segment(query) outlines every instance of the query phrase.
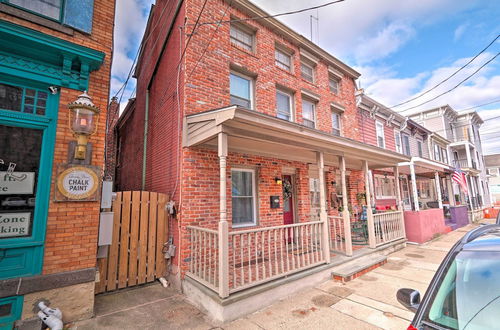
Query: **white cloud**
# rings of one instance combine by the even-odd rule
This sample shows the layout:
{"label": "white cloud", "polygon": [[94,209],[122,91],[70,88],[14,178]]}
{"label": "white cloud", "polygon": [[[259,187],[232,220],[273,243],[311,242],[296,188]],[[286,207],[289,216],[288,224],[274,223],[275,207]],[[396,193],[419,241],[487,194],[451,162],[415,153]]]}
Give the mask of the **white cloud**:
{"label": "white cloud", "polygon": [[454,40],[455,42],[459,40],[460,40],[467,28],[469,24],[467,23],[463,24],[462,24],[457,27],[454,32]]}

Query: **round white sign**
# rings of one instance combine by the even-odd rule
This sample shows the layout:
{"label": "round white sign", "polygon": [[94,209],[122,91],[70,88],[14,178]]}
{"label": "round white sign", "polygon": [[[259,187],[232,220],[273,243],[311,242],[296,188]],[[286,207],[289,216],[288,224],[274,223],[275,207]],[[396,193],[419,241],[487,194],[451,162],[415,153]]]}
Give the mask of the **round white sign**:
{"label": "round white sign", "polygon": [[96,190],[98,185],[97,178],[96,174],[92,170],[82,167],[74,167],[66,170],[61,174],[58,181],[59,189],[63,195],[71,199],[83,199],[87,198],[93,194]]}

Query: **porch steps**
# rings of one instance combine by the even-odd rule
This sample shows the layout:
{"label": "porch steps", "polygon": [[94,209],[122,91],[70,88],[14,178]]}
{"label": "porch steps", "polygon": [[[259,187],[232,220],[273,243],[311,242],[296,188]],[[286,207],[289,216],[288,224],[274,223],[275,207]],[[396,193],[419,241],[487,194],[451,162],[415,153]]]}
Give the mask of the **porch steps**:
{"label": "porch steps", "polygon": [[335,281],[346,282],[350,281],[370,271],[383,265],[387,262],[387,256],[379,254],[369,254],[332,268],[332,276]]}

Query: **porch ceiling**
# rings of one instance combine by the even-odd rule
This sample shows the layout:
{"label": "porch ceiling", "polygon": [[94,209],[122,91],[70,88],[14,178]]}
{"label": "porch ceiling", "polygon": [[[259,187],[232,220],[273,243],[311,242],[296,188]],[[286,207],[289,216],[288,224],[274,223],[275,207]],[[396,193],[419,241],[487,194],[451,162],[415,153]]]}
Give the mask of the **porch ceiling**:
{"label": "porch ceiling", "polygon": [[345,155],[347,167],[361,170],[362,161],[367,160],[370,168],[384,168],[396,165],[401,162],[410,161],[409,157],[350,139],[336,136],[254,111],[232,106],[188,116],[184,120],[183,142],[185,147],[202,146],[212,148],[217,146],[217,134],[224,131],[228,136],[228,147],[230,151],[273,157],[310,163],[316,163],[315,151],[324,151],[326,165],[338,165],[338,156]]}

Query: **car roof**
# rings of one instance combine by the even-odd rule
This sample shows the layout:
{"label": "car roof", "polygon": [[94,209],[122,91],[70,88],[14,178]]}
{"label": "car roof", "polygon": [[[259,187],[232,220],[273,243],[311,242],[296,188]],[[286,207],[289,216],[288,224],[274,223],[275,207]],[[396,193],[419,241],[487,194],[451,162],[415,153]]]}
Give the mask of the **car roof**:
{"label": "car roof", "polygon": [[486,225],[478,228],[472,231],[465,235],[462,241],[462,250],[471,251],[500,251],[500,225]]}

